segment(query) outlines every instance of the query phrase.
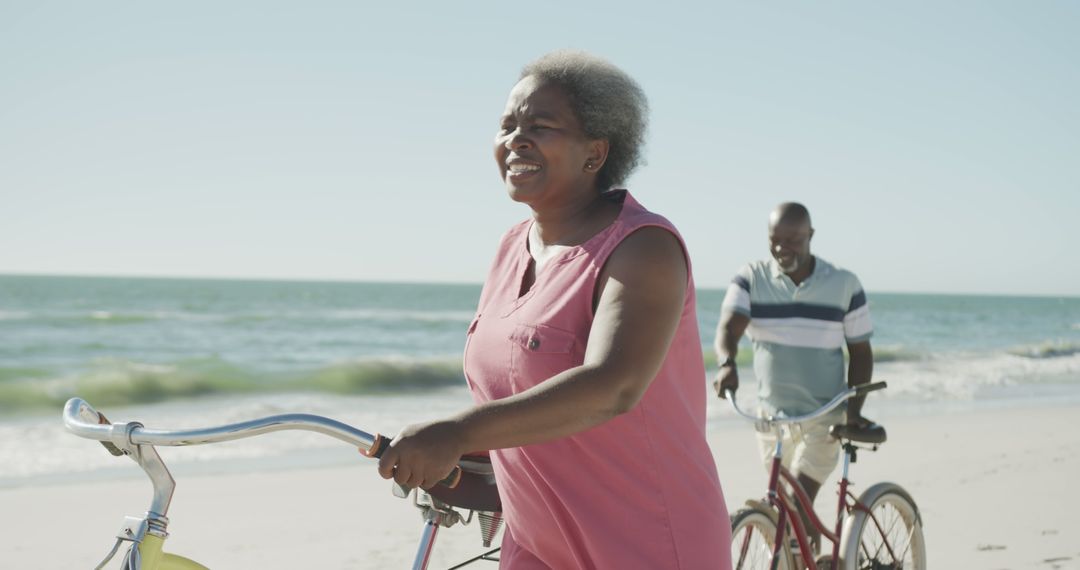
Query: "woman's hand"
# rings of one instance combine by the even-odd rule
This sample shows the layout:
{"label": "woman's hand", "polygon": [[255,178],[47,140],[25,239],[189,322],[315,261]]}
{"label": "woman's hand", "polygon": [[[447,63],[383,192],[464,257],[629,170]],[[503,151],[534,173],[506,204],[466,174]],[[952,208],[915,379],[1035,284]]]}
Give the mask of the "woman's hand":
{"label": "woman's hand", "polygon": [[386,479],[393,478],[397,483],[410,487],[430,488],[449,475],[465,451],[463,443],[462,429],[458,421],[442,420],[423,424],[415,424],[407,426],[396,436],[380,459],[378,469],[381,476]]}

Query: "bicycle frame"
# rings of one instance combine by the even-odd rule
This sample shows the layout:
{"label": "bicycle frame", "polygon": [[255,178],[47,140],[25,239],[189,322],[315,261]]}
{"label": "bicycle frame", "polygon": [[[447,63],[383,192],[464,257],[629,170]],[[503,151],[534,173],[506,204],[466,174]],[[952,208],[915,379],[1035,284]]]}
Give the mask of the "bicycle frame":
{"label": "bicycle frame", "polygon": [[[823,538],[832,542],[830,569],[838,570],[842,527],[845,519],[853,509],[865,512],[881,532],[881,527],[873,513],[850,492],[849,472],[850,464],[854,459],[856,446],[850,441],[843,442],[844,456],[842,474],[839,483],[835,526],[833,530],[828,529],[813,509],[812,502],[794,474],[782,465],[783,431],[785,424],[796,424],[822,417],[856,394],[884,388],[883,382],[848,389],[814,412],[803,416],[788,418],[758,418],[744,412],[735,401],[733,391],[727,391],[726,396],[738,414],[768,428],[776,434],[776,441],[771,464],[766,501],[777,513],[776,529],[770,565],[773,570],[777,570],[785,545],[787,528],[789,524],[795,535],[800,553],[813,553],[813,549],[801,517],[797,515],[800,506],[810,523]],[[806,570],[816,570],[816,562],[801,557],[802,567]],[[781,480],[794,492],[794,501],[781,488]],[[892,546],[886,543],[887,547],[892,555]],[[741,549],[748,547],[745,542]]]}
{"label": "bicycle frame", "polygon": [[[778,516],[776,537],[773,547],[773,567],[777,564],[784,545],[787,524],[791,525],[801,552],[813,552],[812,546],[801,517],[791,514],[796,511],[796,503],[807,516],[810,523],[821,534],[822,538],[831,541],[832,566],[834,570],[839,562],[840,534],[845,516],[853,509],[865,511],[877,523],[870,511],[856,499],[849,489],[850,483],[848,477],[850,463],[853,450],[847,448],[853,444],[845,444],[843,470],[839,485],[836,521],[834,530],[829,530],[813,509],[811,500],[794,475],[781,464],[782,438],[778,436],[770,471],[767,500],[777,510]],[[782,479],[794,492],[795,502],[779,487]],[[810,568],[804,559],[804,565]]]}

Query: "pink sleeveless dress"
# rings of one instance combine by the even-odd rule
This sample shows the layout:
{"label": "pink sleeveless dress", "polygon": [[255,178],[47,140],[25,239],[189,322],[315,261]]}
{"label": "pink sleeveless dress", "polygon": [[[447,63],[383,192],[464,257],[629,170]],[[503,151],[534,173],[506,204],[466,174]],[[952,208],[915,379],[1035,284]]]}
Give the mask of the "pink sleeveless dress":
{"label": "pink sleeveless dress", "polygon": [[[701,343],[695,313],[695,292],[692,277],[688,284],[682,318],[662,368],[638,404],[631,411],[583,432],[547,443],[491,451],[506,523],[499,567],[514,569],[730,569],[730,525],[713,458],[705,439],[706,386]],[[624,203],[616,221],[580,246],[571,247],[549,262],[525,296],[517,297],[531,259],[526,243],[531,221],[519,223],[504,236],[481,296],[477,314],[469,328],[464,360],[466,378],[477,403],[500,399],[527,389],[567,369],[583,364],[587,338],[593,321],[592,299],[599,272],[616,246],[633,231],[648,226],[661,226],[681,238],[669,221],[644,209],[626,191],[615,191],[610,196]]]}

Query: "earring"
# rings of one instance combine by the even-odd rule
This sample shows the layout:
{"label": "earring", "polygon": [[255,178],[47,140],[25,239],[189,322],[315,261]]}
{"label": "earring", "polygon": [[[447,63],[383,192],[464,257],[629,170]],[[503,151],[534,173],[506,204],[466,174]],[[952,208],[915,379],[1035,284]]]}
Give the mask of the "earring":
{"label": "earring", "polygon": [[584,166],[586,171],[591,171],[594,167],[593,163],[591,161],[587,161]]}

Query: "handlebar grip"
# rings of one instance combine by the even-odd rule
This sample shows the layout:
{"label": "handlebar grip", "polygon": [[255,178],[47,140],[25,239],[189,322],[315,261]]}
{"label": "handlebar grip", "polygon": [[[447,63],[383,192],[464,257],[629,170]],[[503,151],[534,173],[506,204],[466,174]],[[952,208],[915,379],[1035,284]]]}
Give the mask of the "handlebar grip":
{"label": "handlebar grip", "polygon": [[364,453],[366,456],[377,459],[381,458],[385,451],[389,448],[392,438],[376,433],[370,449]]}
{"label": "handlebar grip", "polygon": [[863,394],[887,388],[887,382],[883,381],[879,381],[860,385],[854,387],[858,394]]}
{"label": "handlebar grip", "polygon": [[[377,459],[381,457],[389,447],[394,436],[385,436],[381,434],[375,434],[374,440],[370,448],[367,452],[363,452],[366,456]],[[462,467],[455,465],[451,472],[436,484],[452,489],[458,485],[462,477]]]}

